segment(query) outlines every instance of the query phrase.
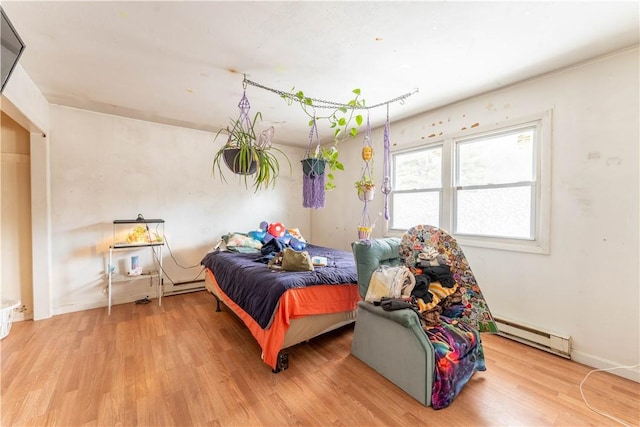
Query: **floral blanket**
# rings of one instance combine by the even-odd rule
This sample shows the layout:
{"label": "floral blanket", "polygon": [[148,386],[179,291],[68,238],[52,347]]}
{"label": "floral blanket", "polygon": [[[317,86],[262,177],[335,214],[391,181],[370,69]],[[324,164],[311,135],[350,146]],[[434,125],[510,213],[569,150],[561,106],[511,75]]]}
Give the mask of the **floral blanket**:
{"label": "floral blanket", "polygon": [[[409,229],[402,238],[399,250],[402,258],[409,269],[416,273],[425,258],[431,259],[442,265],[448,266],[459,292],[445,295],[437,307],[430,308],[430,312],[423,311],[422,321],[424,330],[433,346],[435,355],[435,369],[432,393],[432,408],[437,409],[448,407],[475,372],[486,370],[483,348],[480,337],[480,332],[497,332],[497,327],[465,256],[453,237],[439,228],[427,225],[421,225]],[[428,318],[430,314],[435,314],[435,317]],[[455,296],[455,303],[450,303]]]}

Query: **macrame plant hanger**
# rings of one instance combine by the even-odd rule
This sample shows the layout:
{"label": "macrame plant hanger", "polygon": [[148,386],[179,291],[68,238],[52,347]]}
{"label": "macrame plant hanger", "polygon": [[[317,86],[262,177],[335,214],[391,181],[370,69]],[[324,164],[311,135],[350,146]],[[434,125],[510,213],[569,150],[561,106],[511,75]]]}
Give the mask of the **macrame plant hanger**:
{"label": "macrame plant hanger", "polygon": [[389,109],[389,105],[387,102],[386,109],[386,121],[384,129],[384,141],[383,145],[384,149],[383,172],[383,181],[381,190],[384,195],[384,215],[385,221],[389,221],[390,217],[388,203],[389,194],[390,194],[392,190],[390,172],[391,169],[390,164],[390,128]]}
{"label": "macrame plant hanger", "polygon": [[[387,118],[384,136],[384,164],[383,168],[384,176],[381,190],[385,197],[385,220],[389,220],[388,197],[392,190],[390,172],[390,145],[389,141],[390,135],[389,104],[396,102],[404,104],[405,99],[418,92],[418,88],[413,91],[373,105],[357,106],[313,98],[308,98],[313,104],[313,108],[324,108],[334,110],[338,108],[346,110],[351,109],[364,109],[368,111],[383,106],[387,107]],[[320,208],[324,207],[325,200],[324,193],[324,167],[326,163],[319,159],[303,159],[303,171],[310,166],[305,166],[304,161],[309,160],[311,164],[317,166],[322,172],[311,169],[311,175],[304,174],[303,201],[304,207]],[[290,102],[301,102],[297,93],[284,91],[268,87],[250,80],[245,77],[242,84],[248,84],[269,91]],[[362,218],[358,227],[360,232],[360,226],[366,233],[367,227],[370,236],[371,229],[373,228],[368,211],[368,205],[369,201],[365,201]],[[306,154],[311,154],[312,143],[315,135],[316,149],[320,150],[315,114],[309,137],[309,146]],[[365,140],[371,150],[369,120],[367,119],[368,136]],[[370,174],[370,159],[365,161],[365,169]]]}
{"label": "macrame plant hanger", "polygon": [[364,163],[362,175],[358,185],[358,196],[360,200],[364,202],[362,214],[358,228],[358,238],[362,240],[366,240],[370,239],[372,228],[371,220],[368,208],[369,202],[373,200],[375,193],[375,186],[373,182],[371,170],[371,163],[373,159],[373,150],[371,144],[371,130],[369,118],[369,114],[367,114],[367,122],[365,134],[363,139],[362,156]]}
{"label": "macrame plant hanger", "polygon": [[239,175],[244,175],[245,184],[247,181],[247,175],[253,175],[257,170],[257,163],[249,155],[240,155],[237,143],[233,144],[233,136],[239,133],[250,133],[252,127],[249,113],[251,106],[248,98],[246,94],[247,83],[243,81],[243,94],[238,104],[239,114],[238,118],[235,122],[233,127],[229,132],[226,146],[235,151],[226,151],[223,155],[224,162],[231,171]]}
{"label": "macrame plant hanger", "polygon": [[309,133],[309,141],[303,162],[303,207],[316,209],[323,208],[325,204],[325,174],[324,170],[325,162],[312,155],[312,149],[316,153],[321,149],[318,135],[316,119],[314,115],[312,126]]}

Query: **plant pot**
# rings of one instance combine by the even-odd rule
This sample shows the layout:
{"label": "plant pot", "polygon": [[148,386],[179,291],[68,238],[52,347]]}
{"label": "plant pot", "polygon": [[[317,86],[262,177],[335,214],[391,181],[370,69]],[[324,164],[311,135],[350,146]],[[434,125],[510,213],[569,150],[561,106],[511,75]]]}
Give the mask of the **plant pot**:
{"label": "plant pot", "polygon": [[365,227],[361,226],[359,227],[358,228],[358,238],[361,240],[366,240],[370,239],[371,231],[371,227]]}
{"label": "plant pot", "polygon": [[308,158],[301,160],[303,169],[303,173],[308,176],[319,176],[324,174],[327,161],[322,159]]}
{"label": "plant pot", "polygon": [[362,201],[366,201],[369,202],[373,200],[375,195],[375,187],[371,187],[370,189],[360,188],[357,189],[358,198]]}
{"label": "plant pot", "polygon": [[[225,163],[230,170],[237,174],[244,175],[251,175],[255,173],[257,169],[257,162],[255,156],[251,159],[240,159],[240,149],[236,148],[228,148],[224,150],[223,155]],[[248,168],[243,168],[246,170],[243,170],[242,165],[248,165]]]}

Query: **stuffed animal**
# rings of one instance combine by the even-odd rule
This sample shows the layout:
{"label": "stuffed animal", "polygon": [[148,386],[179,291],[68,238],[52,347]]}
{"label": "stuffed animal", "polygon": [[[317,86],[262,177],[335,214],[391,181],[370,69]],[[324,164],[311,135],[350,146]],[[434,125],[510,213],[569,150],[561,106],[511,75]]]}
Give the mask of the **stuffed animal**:
{"label": "stuffed animal", "polygon": [[282,223],[278,222],[273,223],[269,224],[268,229],[267,228],[268,233],[275,237],[283,237],[285,233],[287,230]]}

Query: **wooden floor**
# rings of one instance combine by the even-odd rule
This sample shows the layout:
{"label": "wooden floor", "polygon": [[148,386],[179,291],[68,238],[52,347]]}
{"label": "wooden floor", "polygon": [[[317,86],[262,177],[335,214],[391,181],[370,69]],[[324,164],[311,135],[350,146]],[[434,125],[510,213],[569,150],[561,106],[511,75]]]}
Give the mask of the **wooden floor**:
{"label": "wooden floor", "polygon": [[[618,425],[614,421],[590,411],[581,398],[579,384],[590,369],[578,364],[493,335],[483,335],[488,370],[475,375],[450,407],[440,410],[424,407],[350,354],[353,327],[346,327],[290,349],[290,368],[276,375],[261,361],[259,348],[246,328],[228,311],[215,313],[214,297],[203,291],[164,298],[160,309],[155,302],[145,305],[125,304],[114,307],[109,318],[106,308],[62,315],[46,320],[14,323],[10,333],[1,343],[1,425],[6,426],[75,426],[248,425],[321,425],[346,426],[400,425],[547,426]],[[640,384],[610,374],[598,372],[591,375],[585,384],[584,393],[591,405],[620,419],[628,425],[640,425]]]}

